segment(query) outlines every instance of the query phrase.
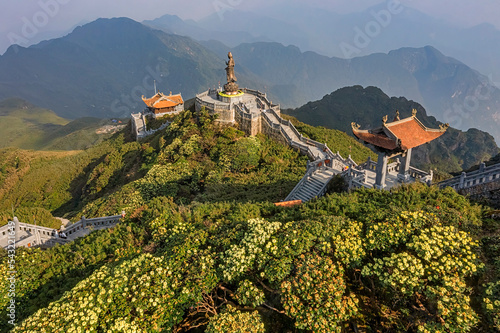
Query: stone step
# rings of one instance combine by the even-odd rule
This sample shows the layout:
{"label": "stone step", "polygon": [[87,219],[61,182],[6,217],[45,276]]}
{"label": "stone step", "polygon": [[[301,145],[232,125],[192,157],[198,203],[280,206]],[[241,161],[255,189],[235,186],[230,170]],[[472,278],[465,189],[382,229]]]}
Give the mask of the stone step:
{"label": "stone step", "polygon": [[316,196],[318,192],[319,193],[322,187],[320,186],[304,186],[301,190],[314,196],[315,194]]}
{"label": "stone step", "polygon": [[328,179],[320,179],[313,177],[310,178],[310,183],[316,186],[323,186],[327,183]]}
{"label": "stone step", "polygon": [[317,191],[315,191],[311,189],[306,187],[301,187],[299,193],[300,193],[310,196],[314,196],[316,192]]}

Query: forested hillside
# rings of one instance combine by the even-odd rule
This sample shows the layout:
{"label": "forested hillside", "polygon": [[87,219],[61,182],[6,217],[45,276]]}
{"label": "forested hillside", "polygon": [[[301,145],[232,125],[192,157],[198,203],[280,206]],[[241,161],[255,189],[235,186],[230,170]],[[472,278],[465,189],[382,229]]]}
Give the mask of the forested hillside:
{"label": "forested hillside", "polygon": [[[491,209],[473,204],[450,189],[442,191],[422,185],[406,186],[390,192],[370,190],[339,194],[335,193],[292,208],[277,207],[272,203],[283,199],[304,174],[306,159],[290,148],[263,136],[247,137],[233,127],[220,126],[205,112],[196,115],[187,110],[175,118],[171,126],[142,143],[131,142],[123,132],[92,148],[66,156],[31,155],[19,150],[10,150],[4,179],[16,178],[2,184],[2,204],[23,207],[35,206],[69,217],[84,214],[89,217],[126,212],[125,220],[113,229],[96,231],[72,243],[47,250],[19,249],[16,256],[16,315],[19,326],[14,329],[7,324],[6,309],[8,298],[1,298],[0,330],[16,332],[81,332],[101,331],[124,332],[399,332],[489,332],[500,328],[499,239],[499,221],[484,217]],[[345,133],[299,124],[301,132],[360,162],[372,153]],[[2,251],[0,292],[7,294],[7,258]],[[61,179],[51,183],[46,170],[58,170]],[[64,167],[70,160],[75,165],[66,171]],[[32,188],[30,195],[22,189]]]}

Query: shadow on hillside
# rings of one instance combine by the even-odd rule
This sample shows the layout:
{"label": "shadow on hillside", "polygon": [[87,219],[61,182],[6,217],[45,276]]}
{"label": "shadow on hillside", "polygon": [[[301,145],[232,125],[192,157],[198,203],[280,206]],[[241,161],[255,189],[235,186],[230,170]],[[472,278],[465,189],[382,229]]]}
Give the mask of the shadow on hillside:
{"label": "shadow on hillside", "polygon": [[[140,161],[138,161],[138,151],[133,150],[126,153],[121,156],[123,164],[121,168],[114,170],[108,179],[108,183],[99,192],[91,194],[91,189],[88,187],[93,185],[87,183],[90,175],[100,164],[104,162],[106,158],[111,152],[103,152],[101,156],[93,159],[90,162],[83,170],[81,174],[70,182],[69,186],[72,198],[53,211],[53,216],[62,216],[82,209],[85,203],[96,199],[115,190],[117,186],[121,186],[138,178],[139,176],[138,172],[131,172],[140,167]],[[118,132],[113,135],[110,140],[116,139],[122,132]],[[125,142],[129,142],[132,138],[125,136]]]}
{"label": "shadow on hillside", "polygon": [[107,154],[104,154],[98,158],[94,158],[83,170],[78,177],[74,178],[70,183],[69,187],[71,192],[71,199],[67,201],[51,213],[55,216],[63,216],[66,214],[78,209],[82,204],[82,198],[85,186],[87,182],[88,176],[90,172],[101,163],[103,162]]}
{"label": "shadow on hillside", "polygon": [[231,184],[227,183],[213,184],[207,184],[203,192],[195,196],[194,201],[203,202],[218,202],[225,201],[248,202],[248,201],[259,202],[263,201],[278,202],[284,200],[286,197],[293,189],[297,183],[296,181],[286,180],[282,180],[273,183],[263,184]]}

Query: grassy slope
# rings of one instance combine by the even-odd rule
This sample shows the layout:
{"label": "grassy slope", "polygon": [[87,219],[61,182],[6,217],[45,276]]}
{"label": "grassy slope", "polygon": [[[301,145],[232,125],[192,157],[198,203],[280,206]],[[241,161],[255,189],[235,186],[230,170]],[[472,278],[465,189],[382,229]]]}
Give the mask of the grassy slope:
{"label": "grassy slope", "polygon": [[[6,221],[12,206],[16,208],[43,208],[58,215],[80,216],[82,207],[88,207],[84,212],[87,216],[96,216],[115,213],[122,210],[116,197],[128,197],[119,193],[123,186],[144,174],[149,169],[146,165],[159,155],[164,155],[169,142],[164,142],[165,147],[160,147],[161,133],[146,140],[142,145],[134,142],[127,142],[127,128],[123,133],[117,134],[112,138],[84,151],[60,152],[35,152],[16,149],[0,149],[0,208]],[[262,136],[258,139],[260,160],[259,167],[246,170],[225,169],[220,159],[232,153],[219,147],[222,143],[215,146],[225,151],[217,153],[205,151],[202,155],[176,161],[176,163],[187,163],[187,167],[193,170],[180,178],[177,193],[186,200],[194,200],[203,202],[209,200],[253,200],[260,201],[265,200],[278,201],[284,198],[301,178],[305,171],[306,159],[289,148],[271,141]],[[338,131],[312,127],[290,118],[305,135],[321,142],[327,142],[333,151],[339,151],[346,158],[350,153],[357,162],[365,161],[368,155],[375,156],[369,150],[344,133]],[[215,169],[201,172],[211,166]],[[228,135],[241,137],[241,133]],[[98,209],[92,208],[94,200]],[[116,200],[108,199],[114,195]],[[237,149],[245,150],[243,146]]]}
{"label": "grassy slope", "polygon": [[96,129],[106,124],[113,124],[109,120],[105,120],[96,118],[82,118],[71,121],[57,116],[53,111],[37,107],[23,100],[17,99],[8,99],[0,102],[0,136],[3,138],[0,142],[0,148],[14,147],[24,149],[47,150],[67,150],[84,149],[100,142],[110,135],[96,135]]}

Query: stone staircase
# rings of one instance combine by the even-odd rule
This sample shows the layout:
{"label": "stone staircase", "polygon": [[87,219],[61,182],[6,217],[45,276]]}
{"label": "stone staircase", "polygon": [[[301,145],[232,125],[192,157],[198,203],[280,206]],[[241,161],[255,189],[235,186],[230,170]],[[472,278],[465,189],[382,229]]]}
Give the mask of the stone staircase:
{"label": "stone staircase", "polygon": [[266,110],[263,118],[272,130],[281,134],[281,135],[290,146],[298,150],[309,157],[312,162],[308,163],[306,174],[284,201],[301,200],[305,202],[325,194],[327,189],[327,185],[334,176],[343,172],[346,167],[356,166],[356,164],[351,158],[345,159],[338,153],[334,154],[326,145],[304,137],[300,134],[290,121],[284,119],[273,110]]}
{"label": "stone staircase", "polygon": [[308,201],[316,197],[319,197],[325,194],[327,186],[330,181],[336,174],[335,170],[331,168],[323,168],[325,169],[315,171],[311,173],[307,173],[287,197],[284,201],[301,200],[304,202]]}

